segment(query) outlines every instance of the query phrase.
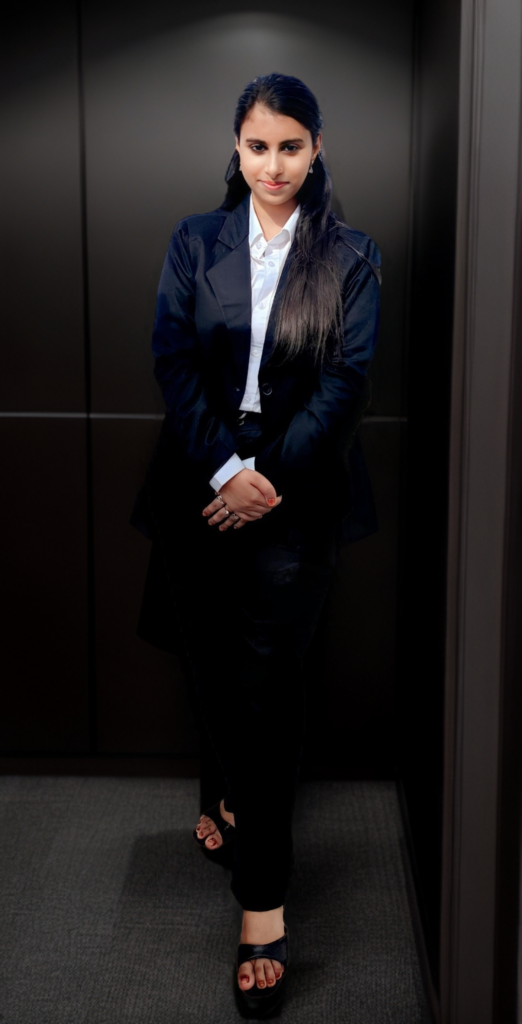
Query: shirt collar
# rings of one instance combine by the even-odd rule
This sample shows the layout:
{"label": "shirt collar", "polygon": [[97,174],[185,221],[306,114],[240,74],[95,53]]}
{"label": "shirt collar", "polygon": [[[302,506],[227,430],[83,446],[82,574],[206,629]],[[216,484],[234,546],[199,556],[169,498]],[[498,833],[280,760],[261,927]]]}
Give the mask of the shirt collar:
{"label": "shirt collar", "polygon": [[256,251],[256,244],[260,239],[267,246],[275,248],[280,248],[287,244],[288,240],[292,243],[294,238],[301,207],[299,203],[295,209],[279,232],[268,242],[265,238],[253,204],[252,193],[250,193],[249,216],[249,244],[251,252],[255,255]]}

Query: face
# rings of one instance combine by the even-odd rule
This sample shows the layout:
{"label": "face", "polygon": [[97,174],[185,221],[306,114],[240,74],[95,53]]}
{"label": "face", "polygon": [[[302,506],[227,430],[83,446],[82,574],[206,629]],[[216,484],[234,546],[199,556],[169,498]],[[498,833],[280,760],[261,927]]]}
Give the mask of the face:
{"label": "face", "polygon": [[294,209],[298,202],[294,198],[307,176],[311,161],[315,159],[320,148],[322,139],[320,133],[314,146],[311,134],[300,122],[290,117],[274,113],[265,106],[255,103],[241,127],[239,141],[236,136],[236,148],[239,154],[242,173],[255,198],[265,209],[290,203]]}

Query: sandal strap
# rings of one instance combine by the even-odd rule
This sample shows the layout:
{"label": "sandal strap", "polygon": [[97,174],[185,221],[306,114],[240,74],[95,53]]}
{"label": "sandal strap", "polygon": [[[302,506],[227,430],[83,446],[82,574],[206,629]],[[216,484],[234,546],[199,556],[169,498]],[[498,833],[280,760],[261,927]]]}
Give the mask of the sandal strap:
{"label": "sandal strap", "polygon": [[267,944],[256,944],[240,943],[238,947],[238,965],[248,960],[264,958],[277,960],[286,966],[288,959],[288,933],[285,925],[285,933],[282,937]]}
{"label": "sandal strap", "polygon": [[225,834],[230,830],[235,831],[235,826],[222,817],[220,809],[220,800],[217,803],[203,813],[207,816],[214,822],[221,833],[222,837],[224,841]]}

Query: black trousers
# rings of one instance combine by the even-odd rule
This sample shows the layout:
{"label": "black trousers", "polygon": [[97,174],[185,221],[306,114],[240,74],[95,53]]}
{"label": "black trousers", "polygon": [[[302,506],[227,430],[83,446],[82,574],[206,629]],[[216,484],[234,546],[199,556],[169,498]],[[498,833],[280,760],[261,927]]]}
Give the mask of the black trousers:
{"label": "black trousers", "polygon": [[[315,629],[334,571],[340,547],[341,515],[333,508],[314,504],[313,479],[301,502],[285,501],[258,520],[248,522],[242,529],[221,531],[202,515],[186,539],[191,549],[177,564],[177,614],[201,712],[227,780],[226,808],[234,812],[237,827],[231,888],[242,908],[261,912],[284,905],[293,863],[292,817],[304,738],[306,716],[303,659]],[[238,415],[237,450],[242,458],[252,455],[262,443],[262,414]]]}

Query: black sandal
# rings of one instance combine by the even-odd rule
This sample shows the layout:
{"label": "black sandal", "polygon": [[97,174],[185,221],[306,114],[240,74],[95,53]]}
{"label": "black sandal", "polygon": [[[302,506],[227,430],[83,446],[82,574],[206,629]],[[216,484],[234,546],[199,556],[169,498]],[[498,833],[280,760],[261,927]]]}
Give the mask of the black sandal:
{"label": "black sandal", "polygon": [[193,837],[199,846],[203,846],[207,851],[211,853],[220,849],[235,837],[236,828],[222,817],[220,809],[220,800],[208,810],[202,812],[214,822],[219,830],[222,838],[222,842],[220,846],[212,848],[205,846],[206,841],[210,834],[203,837],[198,837],[196,829],[193,830]]}
{"label": "black sandal", "polygon": [[[261,1016],[270,1013],[279,1003],[282,995],[281,990],[282,983],[288,972],[289,958],[289,938],[288,929],[285,924],[283,937],[266,944],[254,944],[240,943],[237,951],[235,969],[235,992],[241,995],[249,1011],[258,1011]],[[262,958],[277,960],[284,965],[284,970],[280,978],[276,980],[275,985],[261,989],[255,984],[253,988],[246,991],[240,988],[237,981],[240,965],[247,961]]]}

